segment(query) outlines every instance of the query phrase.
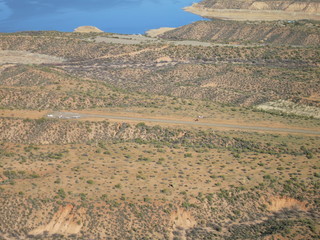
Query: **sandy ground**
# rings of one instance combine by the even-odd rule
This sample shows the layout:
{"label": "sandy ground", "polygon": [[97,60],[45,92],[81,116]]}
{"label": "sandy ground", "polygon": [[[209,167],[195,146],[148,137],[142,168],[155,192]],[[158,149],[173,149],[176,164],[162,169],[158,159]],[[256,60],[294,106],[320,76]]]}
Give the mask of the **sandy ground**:
{"label": "sandy ground", "polygon": [[53,63],[60,63],[64,61],[64,59],[62,58],[42,54],[27,52],[29,51],[24,51],[4,50],[0,50],[0,64],[20,63],[25,64],[32,64]]}
{"label": "sandy ground", "polygon": [[163,28],[153,29],[152,29],[146,32],[146,35],[150,37],[156,37],[168,31],[173,30],[176,28],[165,27],[161,27]]}
{"label": "sandy ground", "polygon": [[291,12],[280,11],[272,10],[259,10],[237,9],[210,9],[201,7],[197,4],[193,4],[192,6],[186,7],[184,9],[185,11],[202,16],[208,18],[214,18],[226,20],[247,21],[264,21],[287,20],[300,20],[305,19],[320,20],[320,13]]}
{"label": "sandy ground", "polygon": [[277,111],[284,112],[289,114],[293,114],[303,116],[313,117],[319,119],[320,119],[320,110],[318,107],[308,106],[309,105],[296,104],[292,102],[284,100],[279,100],[272,102],[268,102],[258,105],[257,108],[260,109],[267,111]]}

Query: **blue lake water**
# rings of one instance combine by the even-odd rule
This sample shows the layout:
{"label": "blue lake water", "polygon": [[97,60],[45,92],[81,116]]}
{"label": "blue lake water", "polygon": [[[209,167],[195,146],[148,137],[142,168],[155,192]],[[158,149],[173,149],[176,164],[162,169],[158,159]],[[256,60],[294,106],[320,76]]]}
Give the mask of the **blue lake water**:
{"label": "blue lake water", "polygon": [[176,27],[188,24],[201,19],[199,16],[183,11],[182,8],[190,5],[198,0],[0,0],[0,32],[9,32],[39,30],[53,30],[70,32],[79,26],[88,25],[95,26],[104,31],[108,32],[134,34],[141,34],[150,29],[162,27]]}

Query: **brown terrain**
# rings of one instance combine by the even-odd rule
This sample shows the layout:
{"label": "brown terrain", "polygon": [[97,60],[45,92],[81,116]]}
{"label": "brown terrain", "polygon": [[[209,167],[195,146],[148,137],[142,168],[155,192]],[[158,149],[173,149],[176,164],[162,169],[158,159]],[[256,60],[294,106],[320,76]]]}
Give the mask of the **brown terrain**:
{"label": "brown terrain", "polygon": [[258,44],[287,45],[320,46],[320,33],[319,31],[320,27],[318,22],[299,21],[290,23],[281,21],[259,23],[215,20],[213,21],[200,21],[163,33],[160,37],[164,39],[181,40],[189,39],[201,41],[208,41],[225,43],[244,44]]}
{"label": "brown terrain", "polygon": [[304,20],[302,19],[320,20],[320,4],[319,0],[291,0],[287,1],[271,0],[260,1],[252,0],[204,0],[199,3],[196,3],[191,6],[185,8],[185,10],[198,15],[209,18],[243,21],[264,21],[287,20]]}
{"label": "brown terrain", "polygon": [[73,31],[75,32],[84,33],[99,33],[104,31],[101,30],[96,27],[92,26],[81,26],[77,28]]}
{"label": "brown terrain", "polygon": [[[317,99],[320,91],[318,82],[319,72],[318,64],[319,48],[309,48],[281,46],[251,47],[224,47],[178,46],[162,44],[152,45],[115,45],[102,42],[98,44],[90,41],[82,41],[76,38],[55,38],[43,36],[39,38],[32,36],[9,36],[2,37],[1,47],[9,50],[14,48],[23,51],[34,51],[38,48],[43,49],[38,53],[68,58],[67,62],[59,63],[59,69],[44,67],[36,67],[16,66],[8,68],[3,67],[1,78],[5,87],[1,89],[2,103],[8,106],[13,104],[26,105],[34,109],[39,108],[39,104],[52,105],[47,107],[52,108],[56,105],[61,107],[66,104],[72,104],[69,100],[73,98],[81,98],[85,105],[92,104],[97,106],[116,105],[117,101],[124,103],[120,98],[111,101],[100,97],[95,100],[95,96],[108,94],[103,89],[105,84],[129,91],[136,91],[142,94],[157,94],[194,99],[205,100],[242,106],[250,106],[280,99],[291,100],[295,102],[300,101],[318,106],[318,100],[307,100],[309,96],[313,96]],[[95,79],[89,81],[99,81],[97,88],[93,85],[91,92],[96,94],[90,96],[90,90],[84,86],[89,84],[85,80],[81,86],[75,82],[82,81],[76,76],[81,76],[82,79]],[[35,76],[33,80],[34,87],[21,85],[19,78],[30,74]],[[70,75],[69,79],[71,88],[59,86],[62,80],[61,74],[66,71]],[[40,81],[45,76],[51,79],[50,87],[47,82],[40,86]],[[29,99],[29,91],[34,91],[37,97]],[[55,42],[58,48],[54,49],[50,43],[50,39]],[[52,102],[40,103],[43,99],[52,98]],[[82,89],[80,95],[70,89]],[[25,87],[30,88],[28,92],[24,91]],[[18,95],[21,101],[15,100]],[[59,91],[51,91],[53,87]],[[58,47],[65,43],[65,47]],[[120,91],[117,95],[124,95]],[[20,93],[22,88],[25,93]],[[61,101],[65,102],[61,106]]]}
{"label": "brown terrain", "polygon": [[[22,32],[0,35],[0,240],[41,239],[188,239],[320,239],[320,161],[319,110],[320,102],[318,22],[301,21],[283,26],[278,22],[256,24],[217,21],[196,23],[164,33],[161,39],[142,36],[101,33]],[[230,124],[242,126],[301,129],[315,133],[297,132],[293,133],[250,129],[212,127],[199,124],[182,124],[186,122]],[[73,118],[62,117],[61,111],[80,115],[85,117]],[[137,119],[158,119],[158,122],[141,121]],[[97,117],[100,115],[116,116],[112,119]],[[237,27],[244,30],[242,34],[235,32]]]}

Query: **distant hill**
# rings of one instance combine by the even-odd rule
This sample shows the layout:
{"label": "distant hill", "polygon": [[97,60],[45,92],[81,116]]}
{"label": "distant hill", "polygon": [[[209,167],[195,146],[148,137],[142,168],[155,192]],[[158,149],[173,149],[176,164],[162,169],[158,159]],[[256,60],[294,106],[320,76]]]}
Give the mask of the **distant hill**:
{"label": "distant hill", "polygon": [[81,26],[77,28],[73,31],[76,32],[84,33],[97,32],[104,32],[96,27],[92,26]]}
{"label": "distant hill", "polygon": [[277,10],[297,12],[298,11],[306,12],[315,13],[319,10],[318,8],[320,1],[318,0],[257,0],[203,0],[198,4],[208,8],[225,9],[240,9],[263,10]]}
{"label": "distant hill", "polygon": [[167,39],[178,40],[192,39],[190,40],[212,41],[226,43],[226,42],[245,43],[265,43],[291,45],[302,45],[306,46],[311,45],[319,45],[320,41],[320,31],[319,24],[315,22],[313,23],[305,21],[293,22],[267,22],[259,23],[232,21],[215,20],[213,21],[200,21],[166,32],[159,37]]}
{"label": "distant hill", "polygon": [[229,20],[248,21],[246,20],[254,21],[258,20],[262,21],[285,20],[298,20],[305,19],[320,20],[320,0],[298,0],[284,1],[266,0],[262,1],[248,0],[205,0],[201,2],[185,8],[185,10],[199,15],[204,17]]}

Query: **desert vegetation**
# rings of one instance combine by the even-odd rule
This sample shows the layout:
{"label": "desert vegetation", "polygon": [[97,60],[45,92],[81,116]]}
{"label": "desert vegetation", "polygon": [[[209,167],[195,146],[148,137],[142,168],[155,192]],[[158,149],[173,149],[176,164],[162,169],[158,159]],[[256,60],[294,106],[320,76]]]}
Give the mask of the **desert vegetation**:
{"label": "desert vegetation", "polygon": [[[88,78],[102,81],[111,86],[126,90],[194,99],[210,100],[216,102],[247,106],[281,99],[286,100],[293,98],[304,99],[316,95],[319,91],[318,83],[313,80],[319,78],[318,65],[319,53],[317,48],[307,48],[284,46],[274,47],[270,46],[238,47],[229,46],[221,47],[215,46],[211,47],[177,46],[163,44],[149,45],[119,45],[80,40],[76,34],[63,38],[59,37],[44,36],[37,38],[33,34],[27,35],[16,35],[3,36],[1,44],[3,49],[15,49],[53,55],[69,59],[69,61],[58,65],[59,71],[64,70],[76,77]],[[57,42],[52,45],[51,38]],[[96,105],[104,106],[100,102]]]}
{"label": "desert vegetation", "polygon": [[[0,64],[0,239],[228,239],[318,239],[320,218],[319,193],[320,181],[319,90],[319,56],[317,23],[309,21],[294,23],[240,23],[211,22],[198,22],[164,34],[162,40],[145,43],[116,44],[96,39],[122,37],[108,33],[25,32],[0,35],[0,53],[5,54]],[[213,26],[232,29],[239,28],[251,32],[261,26],[256,36],[212,33]],[[169,43],[169,39],[198,40],[198,45]],[[76,118],[52,117],[57,112],[82,113]],[[231,124],[245,128],[211,127],[209,123]],[[310,130],[306,133],[280,132],[284,128]],[[99,114],[114,116],[119,118],[99,118]],[[262,42],[267,34],[262,31],[270,31],[271,37]],[[285,31],[288,35],[278,35],[278,31]],[[253,125],[259,130],[245,129]],[[172,120],[155,122],[151,119]],[[267,131],[264,127],[272,127],[273,131]]]}
{"label": "desert vegetation", "polygon": [[[286,234],[290,228],[309,229],[308,236],[315,237],[317,233],[316,228],[318,203],[317,198],[319,175],[319,137],[287,136],[237,132],[218,132],[213,134],[208,131],[174,129],[170,128],[150,127],[145,124],[129,125],[111,125],[106,122],[61,123],[57,121],[48,120],[41,122],[34,120],[25,123],[18,119],[11,123],[19,129],[25,129],[27,133],[18,132],[10,134],[5,130],[14,128],[7,125],[1,131],[1,164],[3,168],[1,175],[1,188],[3,200],[14,198],[14,201],[3,201],[5,220],[2,224],[2,232],[19,227],[23,232],[23,226],[42,226],[51,233],[72,235],[78,225],[85,234],[81,237],[114,235],[123,238],[135,232],[136,236],[144,236],[144,226],[148,226],[150,236],[158,236],[162,238],[183,234],[189,238],[213,237],[230,238],[237,236],[254,238],[264,234]],[[73,219],[68,230],[58,229],[56,233],[46,225],[51,216],[55,216],[58,209],[68,212],[68,206],[80,206],[74,211]],[[171,231],[169,216],[174,216],[181,211],[185,212]],[[10,216],[6,210],[15,208],[19,205],[24,207],[19,208],[26,222],[15,222],[18,212],[10,210]],[[122,231],[116,227],[134,219],[135,225],[130,231]],[[188,228],[186,215],[190,214],[194,220],[193,227]],[[292,231],[293,236],[299,236],[302,232]],[[61,130],[52,135],[52,127]],[[31,123],[34,133],[26,129]],[[256,220],[260,225],[247,224]],[[222,209],[218,207],[222,204],[229,207]],[[39,236],[47,233],[37,230]],[[25,126],[17,126],[17,121],[21,123]],[[90,225],[97,220],[100,224]],[[42,135],[33,134],[40,131]],[[123,221],[125,215],[127,220]]]}
{"label": "desert vegetation", "polygon": [[199,21],[164,33],[160,37],[165,39],[182,40],[188,39],[193,40],[209,41],[223,43],[243,44],[247,45],[254,44],[291,45],[316,46],[319,45],[319,26],[317,21],[286,21],[262,22],[243,22],[231,21],[214,20],[210,21]]}

